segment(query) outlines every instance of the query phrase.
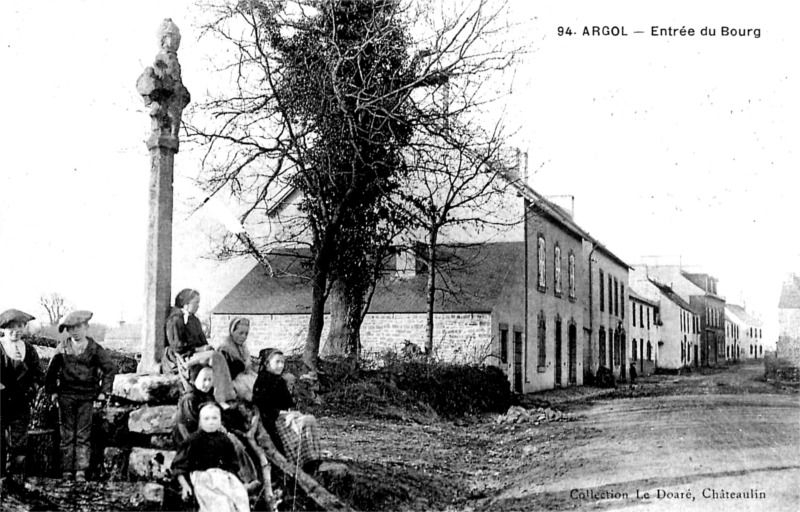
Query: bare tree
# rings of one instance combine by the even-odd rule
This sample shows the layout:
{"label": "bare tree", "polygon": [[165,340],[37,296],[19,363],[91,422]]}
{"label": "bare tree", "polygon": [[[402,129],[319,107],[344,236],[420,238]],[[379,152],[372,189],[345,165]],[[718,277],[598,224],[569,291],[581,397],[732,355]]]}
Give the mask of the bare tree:
{"label": "bare tree", "polygon": [[[463,116],[486,105],[480,91],[491,73],[510,67],[519,53],[506,45],[503,5],[490,10],[488,0],[480,0],[445,14],[436,3],[395,0],[312,0],[304,1],[252,0],[233,3],[221,2],[204,7],[213,17],[203,28],[230,46],[233,58],[219,69],[231,79],[232,90],[222,91],[188,114],[190,139],[205,146],[204,187],[213,195],[224,189],[242,201],[241,223],[261,224],[277,191],[289,187],[301,191],[300,208],[310,249],[312,305],[303,359],[310,370],[316,370],[325,301],[334,283],[347,313],[335,319],[342,333],[338,347],[357,352],[358,328],[388,233],[394,232],[391,201],[409,168],[403,152],[413,141],[415,133],[439,131],[451,113],[442,109],[439,99],[445,83],[460,101],[452,112]],[[278,240],[266,233],[245,244],[239,236],[227,250],[255,254],[265,260]]]}
{"label": "bare tree", "polygon": [[71,309],[71,307],[64,297],[58,293],[53,292],[48,294],[42,294],[39,300],[41,305],[47,313],[50,325],[56,325],[62,317],[68,313]]}

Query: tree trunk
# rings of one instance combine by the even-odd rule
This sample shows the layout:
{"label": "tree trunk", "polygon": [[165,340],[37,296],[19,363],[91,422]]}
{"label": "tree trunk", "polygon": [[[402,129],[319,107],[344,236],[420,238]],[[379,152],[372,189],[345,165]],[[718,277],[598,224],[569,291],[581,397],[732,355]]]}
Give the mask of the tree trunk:
{"label": "tree trunk", "polygon": [[428,276],[426,285],[427,299],[427,311],[425,351],[428,356],[432,355],[433,347],[434,314],[435,302],[435,291],[436,255],[437,233],[435,229],[432,229],[429,235],[428,255]]}
{"label": "tree trunk", "polygon": [[320,340],[324,323],[324,309],[326,298],[325,294],[327,281],[328,269],[329,265],[324,253],[324,249],[322,247],[319,252],[315,255],[312,277],[312,303],[307,336],[304,349],[303,358],[304,364],[310,372],[316,373]]}
{"label": "tree trunk", "polygon": [[327,340],[320,353],[325,357],[339,356],[357,359],[360,354],[360,327],[363,304],[363,294],[358,286],[351,285],[349,291],[347,284],[340,279],[333,283],[330,294],[329,301],[331,315],[330,320],[330,329]]}

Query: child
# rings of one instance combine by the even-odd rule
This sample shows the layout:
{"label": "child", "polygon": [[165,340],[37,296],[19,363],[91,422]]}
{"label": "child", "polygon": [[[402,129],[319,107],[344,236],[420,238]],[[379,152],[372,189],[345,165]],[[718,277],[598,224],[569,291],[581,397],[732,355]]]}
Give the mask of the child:
{"label": "child", "polygon": [[[181,396],[179,402],[173,429],[173,439],[178,446],[182,443],[192,434],[198,430],[200,409],[207,403],[215,401],[213,391],[213,373],[210,367],[200,364],[194,364],[189,367],[189,377],[192,389]],[[253,489],[259,485],[255,466],[248,454],[244,445],[233,433],[227,432],[236,450],[237,464],[239,468],[238,476],[247,489]]]}
{"label": "child", "polygon": [[108,352],[87,335],[89,322],[93,313],[80,310],[69,313],[59,324],[59,333],[66,329],[70,336],[59,344],[47,370],[45,378],[45,386],[47,391],[58,405],[60,426],[62,478],[71,479],[74,472],[75,481],[85,481],[86,475],[90,460],[90,437],[92,424],[93,404],[100,406],[109,397],[117,369]]}
{"label": "child", "polygon": [[295,403],[282,375],[285,364],[285,357],[281,351],[273,348],[267,348],[260,352],[259,370],[253,393],[253,403],[258,407],[264,427],[277,447],[295,467],[301,467],[306,473],[313,474],[319,466],[321,455],[316,418],[294,410]]}
{"label": "child", "polygon": [[[200,321],[195,315],[199,308],[200,294],[194,289],[184,289],[175,297],[175,305],[172,309],[166,321],[165,327],[167,343],[162,359],[162,373],[169,374],[183,373],[184,378],[187,367],[195,363],[208,363],[214,369],[215,399],[224,406],[236,397],[231,381],[231,377],[224,356],[213,350],[208,343]],[[191,383],[187,381],[183,383],[186,391],[191,389]]]}
{"label": "child", "polygon": [[247,492],[242,483],[235,475],[239,469],[234,451],[234,447],[228,436],[221,431],[221,409],[217,403],[209,402],[201,406],[199,413],[199,430],[190,435],[181,445],[172,463],[172,470],[181,485],[181,494],[185,501],[193,494],[197,497],[201,512],[242,512],[250,510]]}
{"label": "child", "polygon": [[217,349],[226,359],[232,381],[233,388],[238,398],[247,402],[252,402],[253,387],[258,374],[253,368],[249,349],[246,342],[249,333],[250,321],[243,317],[236,317],[229,323],[229,334]]}
{"label": "child", "polygon": [[38,353],[31,344],[20,337],[28,322],[35,318],[31,315],[15,309],[9,309],[0,314],[0,412],[0,478],[4,475],[7,464],[11,473],[24,474],[28,427],[31,414],[31,404],[35,398],[42,381],[42,376]]}

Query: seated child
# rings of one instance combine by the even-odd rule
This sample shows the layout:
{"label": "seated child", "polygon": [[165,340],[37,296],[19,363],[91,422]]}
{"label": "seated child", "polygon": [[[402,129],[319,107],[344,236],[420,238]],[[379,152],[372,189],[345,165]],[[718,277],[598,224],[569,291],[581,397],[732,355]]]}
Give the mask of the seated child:
{"label": "seated child", "polygon": [[236,317],[229,323],[229,335],[224,338],[222,343],[217,349],[225,358],[228,365],[230,376],[233,380],[232,384],[237,397],[247,402],[251,402],[253,389],[257,374],[252,365],[249,349],[246,342],[249,334],[250,322],[246,317]]}
{"label": "seated child", "polygon": [[311,415],[303,414],[295,410],[295,404],[286,382],[282,375],[285,364],[285,357],[281,351],[273,348],[267,348],[260,351],[259,371],[253,393],[253,402],[259,409],[263,425],[275,445],[295,467],[301,467],[306,473],[313,474],[319,466],[321,453],[316,419]]}
{"label": "seated child", "polygon": [[[213,385],[213,373],[211,367],[201,364],[193,364],[188,370],[192,389],[181,396],[179,402],[173,429],[173,439],[178,446],[198,430],[200,411],[201,407],[207,403],[215,403]],[[227,434],[234,446],[239,469],[238,476],[248,489],[256,488],[258,484],[257,472],[254,464],[242,442],[233,433],[225,431],[224,426],[221,430]]]}
{"label": "seated child", "polygon": [[193,433],[181,444],[173,461],[171,467],[181,486],[181,495],[185,501],[194,493],[200,507],[200,512],[250,512],[248,494],[242,482],[235,476],[239,469],[234,447],[228,435],[222,432],[221,409],[217,403],[210,402],[201,406],[199,413],[199,430]]}

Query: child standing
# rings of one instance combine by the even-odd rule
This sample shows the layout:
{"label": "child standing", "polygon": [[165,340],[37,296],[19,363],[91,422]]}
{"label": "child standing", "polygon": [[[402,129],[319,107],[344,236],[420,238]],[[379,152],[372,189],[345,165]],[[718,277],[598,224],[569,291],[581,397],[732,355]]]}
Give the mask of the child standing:
{"label": "child standing", "polygon": [[79,310],[68,314],[59,324],[59,332],[68,331],[69,337],[58,344],[56,352],[50,363],[45,376],[45,387],[58,405],[61,441],[62,477],[69,480],[73,474],[76,481],[84,481],[90,460],[90,438],[92,422],[93,404],[99,407],[106,401],[110,394],[117,369],[108,352],[87,335],[90,320],[93,314],[88,311]]}
{"label": "child standing", "polygon": [[38,353],[31,344],[23,340],[21,336],[28,322],[35,318],[30,315],[14,308],[0,313],[0,412],[0,478],[6,475],[6,464],[11,473],[24,474],[28,427],[31,415],[31,407],[42,381],[42,376]]}
{"label": "child standing", "polygon": [[319,466],[321,453],[316,419],[311,415],[303,414],[295,410],[295,402],[282,375],[285,365],[285,357],[281,351],[273,348],[267,348],[260,352],[259,370],[253,393],[253,403],[258,407],[264,427],[277,447],[295,467],[300,467],[307,473],[313,474]]}
{"label": "child standing", "polygon": [[191,434],[181,445],[172,463],[172,470],[181,485],[181,494],[185,501],[193,494],[197,497],[201,512],[250,512],[248,494],[240,480],[235,476],[239,469],[233,444],[227,435],[221,431],[221,410],[218,404],[209,401],[201,407],[199,413],[199,430]]}

